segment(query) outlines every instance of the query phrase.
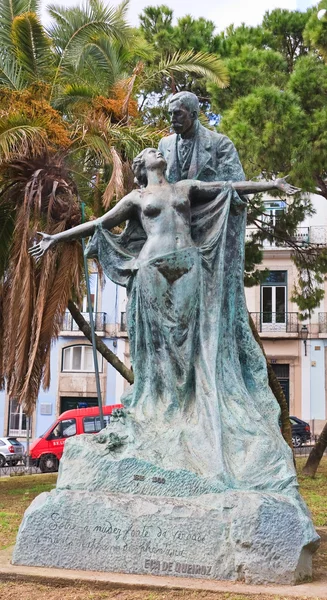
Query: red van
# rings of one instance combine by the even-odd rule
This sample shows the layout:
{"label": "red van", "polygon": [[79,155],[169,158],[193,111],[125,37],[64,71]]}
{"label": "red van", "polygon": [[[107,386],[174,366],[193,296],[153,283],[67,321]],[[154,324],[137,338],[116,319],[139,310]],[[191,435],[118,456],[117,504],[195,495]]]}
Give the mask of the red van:
{"label": "red van", "polygon": [[[67,438],[86,433],[96,433],[101,430],[98,406],[88,408],[80,408],[66,411],[62,413],[51,427],[41,437],[34,440],[30,446],[30,463],[40,468],[41,472],[53,472],[58,470],[59,461],[62,456],[65,442]],[[115,404],[117,405],[103,406],[104,421],[106,426],[110,421],[110,416],[115,409],[123,408],[123,404]]]}

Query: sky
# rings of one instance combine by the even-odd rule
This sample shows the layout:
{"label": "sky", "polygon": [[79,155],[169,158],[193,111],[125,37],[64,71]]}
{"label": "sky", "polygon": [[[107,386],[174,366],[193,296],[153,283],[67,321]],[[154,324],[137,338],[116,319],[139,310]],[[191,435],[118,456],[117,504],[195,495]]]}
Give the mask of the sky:
{"label": "sky", "polygon": [[[138,26],[138,14],[147,6],[156,6],[161,4],[165,4],[172,8],[175,18],[189,14],[196,18],[201,17],[212,20],[216,24],[218,32],[224,29],[230,24],[240,25],[243,21],[248,25],[255,25],[260,23],[265,12],[278,7],[291,10],[299,9],[303,10],[307,7],[317,4],[318,0],[315,2],[311,0],[189,0],[130,0],[128,19],[132,26]],[[80,4],[80,0],[41,0],[42,14],[42,20],[46,25],[49,21],[46,12],[46,5],[50,3],[67,6],[75,6]],[[108,0],[108,4],[115,6],[119,4],[119,0]]]}

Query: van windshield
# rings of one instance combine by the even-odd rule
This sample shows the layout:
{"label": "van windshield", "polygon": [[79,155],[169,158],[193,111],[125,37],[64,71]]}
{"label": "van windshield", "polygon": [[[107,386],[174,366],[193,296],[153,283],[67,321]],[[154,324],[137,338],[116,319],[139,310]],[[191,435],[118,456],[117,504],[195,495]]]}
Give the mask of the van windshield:
{"label": "van windshield", "polygon": [[47,440],[52,440],[66,438],[76,435],[76,419],[65,419],[67,420],[58,421],[54,428],[51,431],[47,437]]}

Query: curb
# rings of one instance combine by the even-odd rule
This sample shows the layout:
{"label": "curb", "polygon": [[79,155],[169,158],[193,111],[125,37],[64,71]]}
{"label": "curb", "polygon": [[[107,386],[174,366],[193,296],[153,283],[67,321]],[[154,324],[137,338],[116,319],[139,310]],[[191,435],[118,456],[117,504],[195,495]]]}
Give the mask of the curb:
{"label": "curb", "polygon": [[286,598],[311,598],[327,600],[327,581],[322,579],[314,582],[300,584],[295,586],[283,585],[252,585],[239,582],[204,580],[161,576],[85,571],[66,570],[46,567],[32,567],[12,565],[10,561],[13,548],[12,547],[0,552],[0,581],[12,581],[39,583],[58,586],[79,585],[87,587],[92,586],[92,589],[105,589],[146,590],[159,592],[188,590],[194,592],[210,592],[249,595],[261,595]]}

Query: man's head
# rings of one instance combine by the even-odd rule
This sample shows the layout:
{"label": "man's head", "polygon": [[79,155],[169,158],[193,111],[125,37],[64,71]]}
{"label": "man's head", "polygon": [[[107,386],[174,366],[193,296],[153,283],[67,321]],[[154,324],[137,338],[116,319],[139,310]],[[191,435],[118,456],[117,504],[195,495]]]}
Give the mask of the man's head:
{"label": "man's head", "polygon": [[199,104],[197,96],[190,92],[179,92],[172,97],[169,103],[169,112],[173,129],[178,134],[183,134],[192,129],[194,122],[197,120],[199,112]]}

